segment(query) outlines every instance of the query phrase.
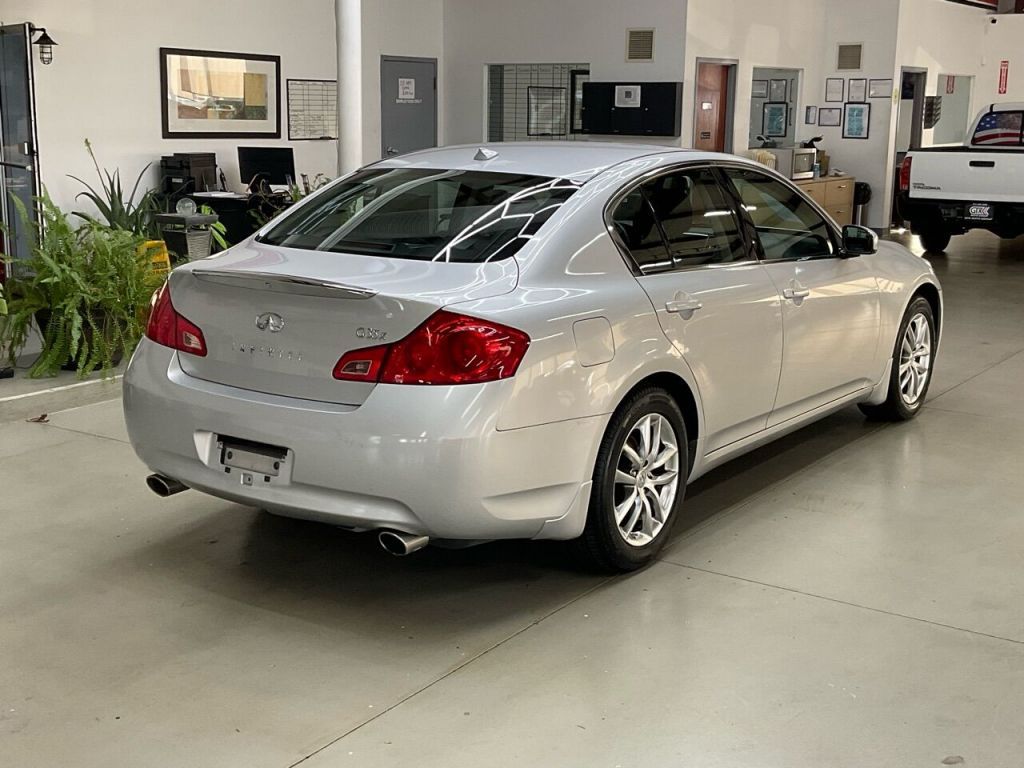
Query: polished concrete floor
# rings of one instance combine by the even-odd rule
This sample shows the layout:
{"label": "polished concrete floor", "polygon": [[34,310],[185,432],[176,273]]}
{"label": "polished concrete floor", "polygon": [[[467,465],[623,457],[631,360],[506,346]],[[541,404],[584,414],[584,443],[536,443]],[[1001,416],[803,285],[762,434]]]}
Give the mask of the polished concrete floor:
{"label": "polished concrete floor", "polygon": [[126,443],[117,401],[52,413],[49,425],[13,421],[0,426],[0,764],[5,766],[152,767],[505,766],[710,767],[1020,766],[1024,759],[1024,245],[981,235],[955,240],[948,256],[932,258],[947,288],[947,331],[930,404],[917,421],[896,427],[868,424],[852,408],[695,483],[674,540],[659,564],[627,578],[603,579],[574,571],[557,545],[500,544],[459,552],[427,551],[400,561],[382,555],[370,538],[278,518],[189,492],[161,502],[144,488],[142,468]]}

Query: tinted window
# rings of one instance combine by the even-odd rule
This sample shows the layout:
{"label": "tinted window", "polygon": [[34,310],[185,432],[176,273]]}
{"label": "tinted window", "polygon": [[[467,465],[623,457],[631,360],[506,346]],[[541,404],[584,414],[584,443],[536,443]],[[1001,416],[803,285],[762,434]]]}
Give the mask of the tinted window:
{"label": "tinted window", "polygon": [[990,112],[981,118],[972,139],[972,144],[979,146],[1020,146],[1022,142],[1022,125],[1024,125],[1024,112]]}
{"label": "tinted window", "polygon": [[736,188],[744,208],[755,226],[767,260],[800,259],[828,257],[833,255],[834,249],[829,228],[824,218],[797,192],[781,182],[754,170],[727,169],[727,173]]}
{"label": "tinted window", "polygon": [[643,190],[651,203],[665,236],[670,254],[676,266],[686,267],[733,262],[746,259],[747,253],[736,214],[710,168],[676,173],[660,177],[645,184]]}
{"label": "tinted window", "polygon": [[638,266],[645,270],[671,267],[671,263],[665,243],[654,215],[653,209],[639,186],[627,194],[617,206],[613,214],[613,225],[621,240]]}
{"label": "tinted window", "polygon": [[477,263],[511,257],[578,188],[569,182],[529,175],[452,170],[369,169],[353,175],[285,217],[261,238],[261,242],[287,247],[411,259]]}
{"label": "tinted window", "polygon": [[620,202],[613,215],[613,225],[635,261],[646,271],[724,263],[745,259],[747,254],[735,213],[711,170],[705,169],[674,173],[656,178],[629,192]]}

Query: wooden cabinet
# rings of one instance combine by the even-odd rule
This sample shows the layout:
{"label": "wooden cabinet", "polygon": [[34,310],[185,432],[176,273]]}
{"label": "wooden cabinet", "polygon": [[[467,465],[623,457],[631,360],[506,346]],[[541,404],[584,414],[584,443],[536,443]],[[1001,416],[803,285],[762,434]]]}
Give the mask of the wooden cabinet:
{"label": "wooden cabinet", "polygon": [[813,199],[841,226],[853,224],[855,179],[850,176],[816,178],[794,182]]}

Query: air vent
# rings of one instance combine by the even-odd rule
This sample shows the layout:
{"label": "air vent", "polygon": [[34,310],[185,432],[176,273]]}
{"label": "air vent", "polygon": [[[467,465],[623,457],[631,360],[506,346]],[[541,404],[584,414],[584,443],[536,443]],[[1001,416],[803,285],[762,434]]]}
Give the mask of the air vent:
{"label": "air vent", "polygon": [[838,47],[837,70],[842,71],[858,71],[862,69],[862,62],[863,44],[840,44]]}
{"label": "air vent", "polygon": [[631,29],[627,31],[627,54],[626,58],[628,62],[633,62],[652,61],[654,58],[654,41],[655,29]]}

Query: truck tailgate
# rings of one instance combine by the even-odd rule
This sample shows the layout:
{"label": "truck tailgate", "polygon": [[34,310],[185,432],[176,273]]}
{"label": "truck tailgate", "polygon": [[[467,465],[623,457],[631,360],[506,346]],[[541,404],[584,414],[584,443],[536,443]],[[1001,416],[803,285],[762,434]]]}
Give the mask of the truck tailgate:
{"label": "truck tailgate", "polygon": [[911,152],[910,198],[915,199],[942,200],[965,202],[1014,203],[1024,202],[1024,150],[1018,151],[995,150],[983,151],[957,148],[948,150],[917,151]]}

